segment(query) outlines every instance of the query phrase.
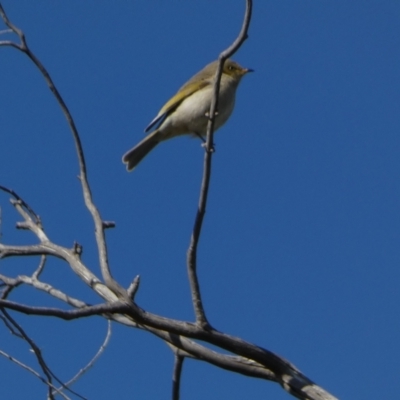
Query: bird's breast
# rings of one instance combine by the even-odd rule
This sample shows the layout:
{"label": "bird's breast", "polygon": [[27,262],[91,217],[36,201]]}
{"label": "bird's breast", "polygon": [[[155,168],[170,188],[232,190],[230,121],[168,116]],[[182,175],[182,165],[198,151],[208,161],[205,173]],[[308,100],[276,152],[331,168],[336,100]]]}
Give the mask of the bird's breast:
{"label": "bird's breast", "polygon": [[[171,137],[184,134],[196,133],[204,135],[206,132],[208,121],[208,115],[210,108],[213,95],[213,89],[211,85],[196,92],[184,99],[181,103],[165,120],[159,130],[162,130],[166,136]],[[218,107],[214,128],[215,131],[225,123],[233,111],[235,100],[235,91],[221,84],[221,88],[219,96]]]}

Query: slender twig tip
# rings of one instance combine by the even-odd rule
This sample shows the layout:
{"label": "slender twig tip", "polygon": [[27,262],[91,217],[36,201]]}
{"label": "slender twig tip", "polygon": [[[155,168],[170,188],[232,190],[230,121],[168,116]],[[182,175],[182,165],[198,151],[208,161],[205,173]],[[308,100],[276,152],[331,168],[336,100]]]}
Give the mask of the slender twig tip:
{"label": "slender twig tip", "polygon": [[76,242],[74,242],[73,247],[73,251],[75,254],[79,256],[82,255],[83,251],[83,246]]}
{"label": "slender twig tip", "polygon": [[133,301],[136,294],[139,288],[140,284],[140,275],[137,275],[132,282],[127,290],[128,295],[131,299]]}
{"label": "slender twig tip", "polygon": [[114,228],[116,225],[117,224],[113,221],[102,221],[103,227],[105,229]]}
{"label": "slender twig tip", "polygon": [[16,229],[24,230],[28,230],[30,229],[29,224],[28,224],[25,222],[17,222],[16,225]]}

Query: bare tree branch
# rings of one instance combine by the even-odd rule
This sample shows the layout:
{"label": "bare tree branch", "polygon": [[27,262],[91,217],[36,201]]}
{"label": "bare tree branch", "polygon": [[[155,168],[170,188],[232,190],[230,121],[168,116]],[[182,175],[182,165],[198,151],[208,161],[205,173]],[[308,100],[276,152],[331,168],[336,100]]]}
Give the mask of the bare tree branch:
{"label": "bare tree branch", "polygon": [[37,235],[41,243],[28,246],[13,246],[5,245],[0,243],[0,259],[13,256],[51,255],[64,260],[68,263],[73,271],[88,285],[93,288],[103,297],[111,301],[116,299],[115,293],[112,295],[106,286],[102,284],[98,278],[83,264],[80,258],[80,251],[77,251],[76,245],[71,249],[56,245],[49,240],[42,227],[40,221],[35,221],[31,218],[31,214],[25,210],[23,200],[20,199],[16,201],[12,199],[12,204],[24,219],[24,223],[25,227]]}
{"label": "bare tree branch", "polygon": [[[268,379],[275,380],[281,384],[287,391],[302,399],[335,399],[316,385],[289,362],[269,351],[235,337],[214,330],[206,331],[196,325],[159,316],[149,313],[134,305],[128,305],[124,302],[115,302],[115,304],[105,304],[67,311],[58,309],[39,307],[31,307],[5,300],[0,300],[0,307],[6,307],[27,314],[34,315],[53,316],[67,320],[85,317],[91,315],[120,313],[131,316],[137,324],[183,336],[204,341],[256,362],[274,372],[275,377],[269,374]],[[318,392],[323,392],[325,397],[312,396]],[[266,378],[264,373],[257,376]],[[255,370],[251,373],[247,375],[255,375]]]}
{"label": "bare tree branch", "polygon": [[[154,328],[197,339],[202,340],[231,352],[259,363],[275,373],[277,382],[281,384],[284,389],[301,399],[320,399],[320,397],[311,397],[310,394],[316,394],[317,389],[327,395],[329,394],[305,376],[292,364],[282,358],[267,350],[245,341],[239,338],[231,336],[215,330],[206,331],[197,325],[188,323],[159,316],[145,311],[133,304],[129,305],[123,302],[117,302],[114,304],[103,304],[82,309],[65,311],[59,309],[27,306],[5,300],[0,300],[0,307],[5,307],[28,314],[34,315],[53,316],[67,320],[85,317],[91,315],[106,314],[115,312],[129,315],[137,322],[142,325],[147,325]],[[326,399],[334,399],[334,397],[326,397]]]}
{"label": "bare tree branch", "polygon": [[209,329],[210,325],[206,317],[202,301],[199,283],[197,275],[197,249],[202,227],[203,220],[205,215],[211,174],[211,165],[213,149],[213,139],[215,115],[217,110],[221,76],[224,62],[237,51],[246,38],[251,18],[252,10],[252,0],[246,0],[246,8],[244,20],[239,35],[232,45],[220,54],[218,66],[214,80],[213,97],[209,113],[209,119],[207,129],[207,136],[205,146],[205,151],[203,173],[198,208],[187,254],[187,267],[192,296],[192,300],[197,323],[205,329]]}
{"label": "bare tree branch", "polygon": [[64,310],[56,308],[46,307],[38,307],[30,306],[7,300],[0,299],[0,307],[2,307],[16,311],[29,315],[36,315],[57,317],[66,320],[71,320],[85,317],[110,313],[124,313],[129,310],[129,306],[126,303],[117,301],[112,304],[107,303],[91,306],[83,307],[79,309],[71,310]]}
{"label": "bare tree branch", "polygon": [[105,238],[105,226],[108,227],[107,224],[104,224],[98,210],[93,201],[87,174],[85,159],[81,140],[73,118],[67,106],[55,85],[49,73],[41,62],[30,49],[27,43],[24,33],[18,28],[10,22],[1,4],[0,5],[0,15],[3,19],[5,23],[20,39],[20,44],[16,45],[10,42],[4,42],[0,44],[12,46],[27,55],[39,70],[43,76],[47,84],[57,101],[66,119],[72,133],[76,148],[80,172],[79,176],[82,188],[85,204],[92,216],[94,222],[96,242],[98,247],[100,268],[102,273],[103,278],[106,284],[117,296],[129,301],[129,298],[125,290],[116,282],[112,276],[109,268],[107,248]]}
{"label": "bare tree branch", "polygon": [[47,283],[40,281],[34,277],[35,273],[31,277],[24,275],[20,275],[15,278],[10,278],[0,274],[0,281],[3,281],[6,285],[15,287],[21,284],[25,284],[31,286],[52,296],[57,299],[66,303],[76,308],[81,308],[89,306],[88,304],[70,296],[59,290],[55,288],[51,285]]}
{"label": "bare tree branch", "polygon": [[174,352],[177,347],[180,350],[180,354],[198,360],[207,362],[224,369],[252,377],[265,379],[276,382],[277,380],[274,373],[261,364],[249,359],[239,356],[233,356],[219,353],[201,345],[198,343],[184,337],[158,330],[157,331],[151,330],[152,333],[164,339]]}
{"label": "bare tree branch", "polygon": [[40,226],[41,226],[41,222],[40,218],[29,205],[24,199],[23,199],[13,190],[0,185],[0,190],[1,190],[12,195],[14,199],[18,201],[25,210],[29,213],[30,217],[34,219],[35,223]]}

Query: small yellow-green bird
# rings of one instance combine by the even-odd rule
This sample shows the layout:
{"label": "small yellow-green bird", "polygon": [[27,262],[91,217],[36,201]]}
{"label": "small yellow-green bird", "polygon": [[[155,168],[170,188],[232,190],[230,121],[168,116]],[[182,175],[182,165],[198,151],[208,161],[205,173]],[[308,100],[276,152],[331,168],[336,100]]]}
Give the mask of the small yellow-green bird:
{"label": "small yellow-green bird", "polygon": [[[213,94],[213,82],[219,61],[214,61],[201,70],[182,86],[179,90],[161,109],[157,115],[145,129],[145,133],[158,123],[158,127],[134,147],[124,154],[122,160],[127,166],[128,171],[133,170],[146,155],[162,141],[184,134],[192,134],[202,138],[206,133],[209,112]],[[214,127],[214,132],[225,123],[231,114],[234,107],[236,90],[243,76],[253,70],[241,67],[238,63],[229,59],[225,61],[221,78],[217,112]]]}

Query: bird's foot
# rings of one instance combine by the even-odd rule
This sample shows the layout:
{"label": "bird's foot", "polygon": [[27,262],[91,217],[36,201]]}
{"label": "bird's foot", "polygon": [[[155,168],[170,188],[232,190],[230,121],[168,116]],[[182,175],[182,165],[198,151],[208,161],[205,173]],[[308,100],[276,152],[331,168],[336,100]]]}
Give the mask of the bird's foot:
{"label": "bird's foot", "polygon": [[[215,143],[213,143],[210,148],[209,151],[210,153],[214,153],[216,151],[215,147]],[[201,147],[205,148],[207,147],[207,143],[205,142],[204,141],[201,145]]]}

